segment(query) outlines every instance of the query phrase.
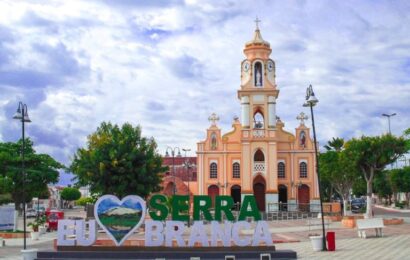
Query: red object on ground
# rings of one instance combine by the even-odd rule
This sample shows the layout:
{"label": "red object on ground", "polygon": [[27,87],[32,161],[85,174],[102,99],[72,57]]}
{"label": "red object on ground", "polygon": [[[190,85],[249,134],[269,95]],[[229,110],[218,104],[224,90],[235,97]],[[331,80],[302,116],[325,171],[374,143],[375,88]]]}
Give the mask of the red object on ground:
{"label": "red object on ground", "polygon": [[335,232],[327,232],[326,238],[327,240],[327,250],[330,251],[335,251]]}
{"label": "red object on ground", "polygon": [[63,211],[53,210],[47,210],[46,213],[47,222],[49,231],[53,230],[57,230],[58,223],[58,219],[59,220],[64,218],[64,213]]}

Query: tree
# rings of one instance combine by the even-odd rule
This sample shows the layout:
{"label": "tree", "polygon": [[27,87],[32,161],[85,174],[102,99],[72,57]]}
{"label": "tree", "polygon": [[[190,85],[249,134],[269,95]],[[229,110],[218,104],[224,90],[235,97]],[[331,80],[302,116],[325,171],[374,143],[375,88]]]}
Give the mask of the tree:
{"label": "tree", "polygon": [[409,128],[405,130],[403,134],[403,135],[406,139],[405,141],[406,143],[406,147],[407,151],[410,151],[410,128]]}
{"label": "tree", "polygon": [[149,138],[141,137],[141,130],[139,126],[135,127],[128,123],[124,124],[121,128],[119,126],[103,122],[97,129],[97,131],[88,137],[87,147],[78,149],[74,156],[70,169],[76,176],[77,185],[84,186],[89,185],[91,193],[96,194],[113,194],[119,197],[123,197],[130,194],[136,194],[145,197],[152,193],[160,191],[160,184],[162,180],[162,173],[166,171],[167,167],[162,167],[162,158],[156,151],[157,146],[153,138]]}
{"label": "tree", "polygon": [[352,193],[355,197],[359,197],[366,196],[367,192],[367,186],[366,181],[363,175],[364,174],[360,174],[360,176],[354,183],[352,187]]}
{"label": "tree", "polygon": [[4,204],[7,204],[13,202],[11,195],[8,193],[4,193],[6,194],[0,194],[0,206]]}
{"label": "tree", "polygon": [[[46,154],[37,154],[33,147],[33,142],[29,139],[25,139],[25,171],[26,175],[25,190],[25,202],[31,202],[32,198],[43,192],[47,188],[47,184],[54,183],[58,181],[59,174],[58,170],[65,167],[50,156]],[[22,145],[22,139],[16,143],[10,142],[0,143],[0,186],[1,190],[0,193],[9,193],[15,204],[16,210],[20,210],[20,205],[23,201],[23,194],[22,190],[23,178],[21,165],[22,163],[22,157],[20,156]]]}
{"label": "tree", "polygon": [[325,177],[332,186],[337,193],[342,197],[343,203],[344,215],[348,214],[347,213],[347,204],[350,194],[352,188],[355,181],[361,176],[348,154],[343,150],[344,140],[341,138],[334,138],[324,147],[328,150],[324,153],[320,154],[319,161],[320,159],[320,169],[321,175]]}
{"label": "tree", "polygon": [[380,174],[376,174],[374,178],[374,189],[379,198],[384,198],[388,199],[390,205],[391,203],[391,196],[393,193],[391,183],[391,172],[387,170],[383,170]]}
{"label": "tree", "polygon": [[70,187],[66,187],[62,190],[61,195],[61,197],[63,200],[70,201],[78,200],[81,196],[81,195],[80,191],[76,188]]}
{"label": "tree", "polygon": [[403,137],[396,137],[390,134],[372,137],[363,136],[359,139],[352,138],[345,146],[349,157],[353,159],[356,166],[362,173],[366,181],[367,199],[366,217],[371,218],[372,216],[372,202],[371,198],[373,191],[373,185],[374,175],[382,171],[386,165],[393,163],[398,157],[407,152],[406,141]]}
{"label": "tree", "polygon": [[393,188],[395,192],[402,192],[405,194],[406,200],[406,205],[409,206],[410,194],[410,166],[407,166],[400,169],[392,169],[390,172],[390,180]]}
{"label": "tree", "polygon": [[337,138],[333,137],[331,141],[328,141],[328,144],[324,146],[327,151],[341,151],[343,147],[345,142],[343,138]]}

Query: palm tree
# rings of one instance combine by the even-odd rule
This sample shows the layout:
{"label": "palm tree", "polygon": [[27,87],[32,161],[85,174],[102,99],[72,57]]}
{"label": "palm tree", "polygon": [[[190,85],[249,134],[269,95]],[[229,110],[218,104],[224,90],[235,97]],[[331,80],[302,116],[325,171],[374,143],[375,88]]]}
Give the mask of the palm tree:
{"label": "palm tree", "polygon": [[328,144],[324,146],[327,151],[337,151],[337,152],[341,151],[345,143],[343,138],[333,137],[331,141],[328,141]]}

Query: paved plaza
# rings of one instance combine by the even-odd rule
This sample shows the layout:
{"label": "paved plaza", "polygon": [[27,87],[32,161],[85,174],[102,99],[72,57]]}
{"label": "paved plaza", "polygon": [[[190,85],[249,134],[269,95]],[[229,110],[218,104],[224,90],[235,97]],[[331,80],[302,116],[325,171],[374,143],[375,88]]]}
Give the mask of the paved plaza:
{"label": "paved plaza", "polygon": [[[298,259],[376,259],[380,260],[385,259],[410,259],[410,213],[403,211],[403,217],[406,223],[399,225],[390,225],[385,227],[384,232],[384,237],[375,237],[374,230],[368,230],[368,239],[362,239],[357,237],[356,229],[346,228],[342,226],[340,222],[332,222],[327,230],[335,232],[336,236],[336,251],[332,252],[313,252],[308,236],[313,233],[321,233],[321,227],[309,228],[306,220],[280,221],[270,221],[269,225],[277,249],[288,249],[295,250],[298,254]],[[20,252],[23,243],[22,239],[6,239],[6,247],[0,248],[0,259],[21,259]],[[27,238],[28,248],[36,248],[40,250],[53,250],[53,241],[56,237],[56,231],[42,236],[39,241],[33,241]],[[246,230],[242,233],[246,235],[253,232],[252,230]],[[67,216],[79,214],[75,212],[69,212]],[[142,237],[142,234],[135,237]]]}

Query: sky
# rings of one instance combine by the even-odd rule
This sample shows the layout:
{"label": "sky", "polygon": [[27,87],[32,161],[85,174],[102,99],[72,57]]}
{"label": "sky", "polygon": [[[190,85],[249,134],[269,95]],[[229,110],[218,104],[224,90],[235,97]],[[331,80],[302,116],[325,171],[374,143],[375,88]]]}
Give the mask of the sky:
{"label": "sky", "polygon": [[[363,135],[379,135],[388,132],[388,120],[382,114],[398,113],[391,120],[391,132],[400,136],[410,125],[410,1],[364,1],[301,1],[250,1],[142,0],[94,0],[82,1],[2,0],[0,4],[0,142],[15,141],[21,138],[21,124],[12,118],[20,100],[26,104],[32,122],[26,126],[26,135],[32,139],[38,152],[48,154],[68,166],[76,150],[86,145],[87,138],[104,120],[119,124],[127,122],[142,126],[142,135],[156,138],[159,153],[164,154],[167,146],[191,149],[188,155],[195,155],[196,143],[204,139],[209,115],[215,112],[220,118],[218,125],[224,133],[230,131],[234,116],[240,116],[240,103],[236,96],[240,85],[240,63],[245,57],[243,53],[244,44],[253,37],[256,16],[261,20],[260,27],[263,38],[270,43],[272,50],[271,58],[276,62],[276,80],[280,93],[277,103],[277,114],[285,124],[285,129],[292,132],[298,124],[296,117],[302,111],[308,114],[308,110],[302,107],[307,87],[312,84],[319,102],[315,110],[315,119],[318,141],[323,145],[333,137],[353,138]],[[70,183],[71,175],[61,174],[60,184]]]}
{"label": "sky", "polygon": [[112,198],[107,198],[105,199],[100,201],[99,206],[98,204],[97,210],[98,214],[103,213],[112,208],[117,207],[122,207],[134,209],[142,209],[142,206],[140,202],[141,201],[135,200],[132,198],[128,198],[127,200],[123,201],[119,201]]}

